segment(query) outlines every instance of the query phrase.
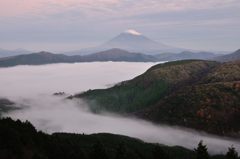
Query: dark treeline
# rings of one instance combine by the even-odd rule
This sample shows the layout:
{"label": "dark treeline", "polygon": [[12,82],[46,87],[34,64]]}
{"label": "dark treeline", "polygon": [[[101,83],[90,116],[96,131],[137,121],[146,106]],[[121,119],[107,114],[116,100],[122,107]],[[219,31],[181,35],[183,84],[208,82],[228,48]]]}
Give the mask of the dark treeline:
{"label": "dark treeline", "polygon": [[91,135],[77,134],[57,133],[50,135],[44,133],[36,130],[30,122],[22,122],[19,120],[15,121],[10,118],[3,119],[0,119],[0,159],[239,159],[238,154],[234,147],[230,147],[226,155],[220,155],[210,156],[206,145],[201,141],[194,151],[183,148],[178,146],[172,147],[165,146],[163,145],[146,143],[140,140],[124,136],[109,134],[95,134]]}

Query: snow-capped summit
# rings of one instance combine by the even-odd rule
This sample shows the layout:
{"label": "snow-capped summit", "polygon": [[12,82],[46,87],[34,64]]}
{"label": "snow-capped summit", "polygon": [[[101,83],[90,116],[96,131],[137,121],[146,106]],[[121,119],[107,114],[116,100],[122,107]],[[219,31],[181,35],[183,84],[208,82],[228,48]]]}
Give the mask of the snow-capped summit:
{"label": "snow-capped summit", "polygon": [[116,48],[124,50],[131,52],[135,52],[149,54],[157,54],[167,52],[174,52],[172,53],[178,52],[185,51],[188,49],[183,49],[170,46],[164,44],[156,41],[152,40],[141,33],[133,29],[129,29],[121,33],[110,40],[101,45],[96,47],[83,50],[82,49],[83,54],[88,54],[103,51],[111,49]]}
{"label": "snow-capped summit", "polygon": [[117,48],[122,49],[133,52],[138,52],[152,54],[150,53],[156,51],[161,50],[166,50],[170,48],[170,47],[164,44],[156,42],[143,35],[143,34],[136,31],[137,30],[130,29],[120,34],[102,45],[101,44],[101,48],[109,49],[113,48]]}
{"label": "snow-capped summit", "polygon": [[142,34],[133,29],[129,29],[125,31],[125,33],[135,35],[142,35]]}

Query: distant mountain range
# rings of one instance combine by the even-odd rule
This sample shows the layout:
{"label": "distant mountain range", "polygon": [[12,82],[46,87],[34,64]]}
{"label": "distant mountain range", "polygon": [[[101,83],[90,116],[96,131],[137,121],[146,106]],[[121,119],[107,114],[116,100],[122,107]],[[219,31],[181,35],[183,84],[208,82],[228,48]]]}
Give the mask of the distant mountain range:
{"label": "distant mountain range", "polygon": [[128,30],[124,32],[113,38],[107,42],[99,46],[80,50],[78,50],[70,52],[66,52],[65,54],[72,55],[80,55],[89,54],[102,51],[108,50],[113,48],[117,48],[125,50],[131,52],[139,52],[150,55],[155,55],[160,53],[164,53],[168,52],[177,53],[184,51],[190,51],[190,49],[179,48],[160,43],[153,40],[134,30]]}
{"label": "distant mountain range", "polygon": [[[111,49],[116,48],[124,50],[131,52],[136,52],[145,54],[149,55],[153,55],[169,53],[177,54],[183,52],[190,52],[195,53],[202,52],[204,51],[195,50],[187,48],[183,48],[167,45],[163,43],[157,42],[138,32],[131,29],[121,33],[115,37],[108,41],[98,46],[84,49],[67,52],[62,53],[68,55],[83,55],[90,54]],[[225,54],[230,52],[222,51],[215,51],[220,54]]]}
{"label": "distant mountain range", "polygon": [[[126,31],[121,33],[115,37],[108,41],[98,46],[79,50],[63,52],[60,54],[64,54],[69,56],[76,55],[87,55],[91,54],[105,51],[113,49],[127,50],[125,51],[129,52],[140,53],[148,55],[153,55],[153,56],[161,54],[160,56],[164,56],[167,55],[169,59],[173,60],[184,59],[181,57],[176,57],[179,56],[185,56],[184,60],[185,59],[189,59],[194,58],[201,59],[206,57],[204,56],[208,56],[210,57],[213,55],[207,55],[208,52],[199,51],[191,49],[177,47],[168,45],[158,42],[157,42],[134,30],[128,30]],[[12,56],[31,53],[31,52],[23,49],[9,50],[0,49],[0,58],[3,57]],[[193,56],[187,53],[205,53],[205,55],[201,55],[198,57],[194,56],[190,57]],[[223,54],[229,53],[229,52],[218,51],[219,54]],[[183,54],[185,55],[180,55],[179,53]],[[174,55],[177,54],[179,55]]]}
{"label": "distant mountain range", "polygon": [[167,61],[171,61],[187,59],[205,59],[214,58],[216,55],[212,53],[204,52],[195,53],[191,52],[184,52],[177,54],[170,53],[154,55],[147,55],[139,53],[130,52],[120,49],[112,49],[104,51],[95,53],[88,55],[77,55],[69,56],[62,54],[55,54],[47,52],[43,52],[13,56],[8,57],[0,58],[0,67],[6,67],[20,65],[40,65],[44,64],[61,63],[69,63],[84,62],[105,61],[117,61],[138,62],[150,62]]}
{"label": "distant mountain range", "polygon": [[176,53],[164,53],[155,55],[156,58],[162,61],[175,61],[179,60],[194,59],[208,59],[213,58],[217,56],[218,55],[210,52],[198,52],[182,51],[184,52]]}
{"label": "distant mountain range", "polygon": [[81,57],[83,61],[84,62],[101,61],[119,61],[136,62],[155,62],[159,60],[154,57],[154,56],[142,54],[143,53],[138,53],[130,52],[120,49],[112,49],[108,50],[92,54],[83,56]]}
{"label": "distant mountain range", "polygon": [[143,74],[131,80],[122,82],[110,88],[106,89],[89,90],[89,91],[69,97],[70,99],[75,98],[80,98],[84,100],[89,104],[92,111],[97,113],[103,111],[108,111],[138,117],[158,123],[163,123],[167,124],[187,127],[196,129],[219,135],[234,136],[240,138],[240,129],[239,125],[240,119],[240,109],[239,105],[240,101],[240,60],[233,62],[223,63],[211,61],[197,60],[186,60],[182,61],[176,61],[163,64],[159,64],[152,67]]}
{"label": "distant mountain range", "polygon": [[30,51],[23,49],[10,50],[2,49],[0,47],[0,58],[3,57],[14,56],[22,54],[29,54],[30,52]]}
{"label": "distant mountain range", "polygon": [[240,49],[234,52],[234,53],[221,56],[219,56],[215,58],[213,58],[213,60],[225,62],[231,61],[238,60],[240,59]]}
{"label": "distant mountain range", "polygon": [[69,63],[84,62],[105,61],[118,61],[139,62],[154,62],[158,61],[155,57],[138,53],[131,53],[123,50],[117,49],[113,49],[105,51],[89,55],[81,56],[79,55],[69,56],[62,54],[55,54],[47,52],[43,52],[28,54],[13,56],[10,57],[0,58],[0,67],[6,67],[20,65],[40,65],[44,64],[61,63]]}

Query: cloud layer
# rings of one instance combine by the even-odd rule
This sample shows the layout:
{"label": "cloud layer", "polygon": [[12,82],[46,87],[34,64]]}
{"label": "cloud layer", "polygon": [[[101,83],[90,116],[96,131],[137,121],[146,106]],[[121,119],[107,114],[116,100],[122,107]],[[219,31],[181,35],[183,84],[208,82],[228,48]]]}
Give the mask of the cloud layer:
{"label": "cloud layer", "polygon": [[7,1],[0,1],[0,16],[15,16],[32,13],[44,14],[48,14],[56,12],[66,11],[70,11],[72,9],[78,9],[83,10],[90,13],[91,12],[104,12],[108,13],[111,12],[117,14],[119,10],[128,12],[123,12],[122,16],[126,16],[135,14],[150,13],[158,11],[160,12],[173,11],[183,10],[198,9],[198,10],[203,9],[222,8],[235,6],[240,5],[238,0],[226,0],[222,1],[216,0],[173,0],[169,1],[165,0],[135,0],[131,1],[123,0],[33,0],[35,1],[25,0],[21,1],[17,0],[11,0]]}

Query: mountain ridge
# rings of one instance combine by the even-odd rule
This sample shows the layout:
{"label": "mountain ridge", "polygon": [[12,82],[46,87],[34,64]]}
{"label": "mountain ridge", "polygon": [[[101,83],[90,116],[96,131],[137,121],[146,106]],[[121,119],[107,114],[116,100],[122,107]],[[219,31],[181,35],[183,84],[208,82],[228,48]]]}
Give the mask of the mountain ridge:
{"label": "mountain ridge", "polygon": [[70,56],[62,54],[55,54],[43,51],[38,53],[27,54],[8,57],[0,58],[0,67],[7,67],[21,65],[40,65],[44,64],[63,63],[68,63],[85,62],[106,61],[118,61],[139,62],[155,62],[158,60],[154,57],[149,55],[145,55],[140,53],[131,53],[124,50],[118,49],[112,49],[107,51],[99,52],[94,54],[82,56],[78,55]]}
{"label": "mountain ridge", "polygon": [[150,62],[167,61],[171,61],[187,59],[205,59],[216,56],[214,55],[216,54],[205,52],[196,53],[190,52],[184,52],[177,54],[161,54],[153,56],[135,52],[131,52],[124,50],[116,48],[115,48],[108,50],[91,54],[89,55],[74,55],[70,56],[63,54],[56,54],[44,51],[43,51],[36,53],[26,54],[20,55],[1,58],[0,59],[0,67],[7,67],[19,65],[40,65],[44,64],[63,63],[71,63],[84,62],[107,61],[116,61],[123,62],[121,61],[132,62]]}
{"label": "mountain ridge", "polygon": [[213,60],[224,62],[227,62],[236,60],[240,60],[240,49],[239,49],[234,52],[230,54],[225,55],[216,57],[217,58],[213,58]]}
{"label": "mountain ridge", "polygon": [[13,56],[19,55],[22,54],[29,54],[30,52],[30,51],[23,49],[19,49],[21,48],[13,50],[1,49],[0,47],[0,58],[4,57]]}

